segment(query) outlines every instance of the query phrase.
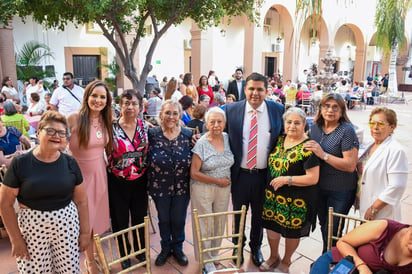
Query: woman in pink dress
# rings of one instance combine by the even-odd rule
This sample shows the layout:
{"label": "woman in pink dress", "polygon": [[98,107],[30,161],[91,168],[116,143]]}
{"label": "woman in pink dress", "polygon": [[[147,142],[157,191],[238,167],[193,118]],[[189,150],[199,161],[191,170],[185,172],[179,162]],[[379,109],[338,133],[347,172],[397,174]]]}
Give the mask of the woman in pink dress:
{"label": "woman in pink dress", "polygon": [[[112,129],[111,125],[112,117],[111,104],[112,98],[106,85],[101,81],[94,81],[86,86],[82,105],[79,111],[68,116],[68,121],[70,126],[71,136],[69,146],[71,152],[80,167],[84,180],[88,200],[89,218],[92,242],[94,233],[102,234],[110,228],[106,165],[104,158],[104,149],[110,154],[112,147]],[[85,252],[86,254],[86,263],[88,273],[98,273],[98,266],[94,254],[94,245],[89,245]]]}

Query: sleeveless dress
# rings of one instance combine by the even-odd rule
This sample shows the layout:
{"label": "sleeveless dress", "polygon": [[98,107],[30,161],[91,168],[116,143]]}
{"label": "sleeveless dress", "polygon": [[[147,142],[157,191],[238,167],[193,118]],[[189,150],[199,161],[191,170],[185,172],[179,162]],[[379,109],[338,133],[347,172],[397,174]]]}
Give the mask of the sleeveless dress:
{"label": "sleeveless dress", "polygon": [[108,142],[107,137],[107,131],[100,140],[96,136],[96,129],[91,125],[90,132],[90,137],[87,149],[83,147],[79,148],[78,143],[78,133],[74,132],[71,136],[69,146],[72,155],[76,160],[81,170],[88,200],[89,220],[91,231],[94,233],[102,234],[110,228],[110,224],[107,180],[106,165],[104,158],[104,148]]}

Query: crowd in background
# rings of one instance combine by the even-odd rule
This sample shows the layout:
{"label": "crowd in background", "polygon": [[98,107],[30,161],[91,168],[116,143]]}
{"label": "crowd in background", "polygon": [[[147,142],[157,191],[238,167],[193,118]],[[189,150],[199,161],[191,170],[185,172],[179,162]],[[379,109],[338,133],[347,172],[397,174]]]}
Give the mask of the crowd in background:
{"label": "crowd in background", "polygon": [[[114,232],[142,222],[147,212],[148,194],[153,198],[157,210],[161,240],[161,250],[154,261],[157,266],[163,266],[172,255],[182,267],[190,263],[184,251],[186,214],[189,204],[201,214],[226,211],[231,199],[234,211],[245,205],[252,210],[251,233],[244,236],[244,247],[248,238],[253,263],[263,271],[288,272],[301,237],[308,236],[318,223],[321,227],[324,253],[314,269],[322,269],[321,262],[352,255],[359,270],[400,269],[411,269],[412,255],[410,251],[403,258],[402,264],[388,257],[388,266],[373,264],[374,259],[353,251],[380,237],[392,223],[380,221],[370,227],[376,237],[353,240],[349,234],[331,251],[326,250],[327,232],[327,209],[332,206],[335,212],[347,214],[354,204],[359,206],[361,217],[367,220],[388,218],[394,221],[394,234],[406,240],[407,226],[400,224],[400,199],[406,187],[408,169],[406,153],[392,136],[397,124],[396,112],[380,105],[370,113],[369,126],[374,141],[358,157],[360,144],[354,127],[346,112],[360,102],[371,105],[379,103],[378,97],[387,91],[387,75],[381,79],[371,79],[351,85],[345,78],[334,85],[333,92],[325,93],[313,73],[305,70],[298,83],[288,80],[283,83],[280,74],[270,78],[255,72],[244,79],[242,69],[237,68],[226,89],[213,70],[196,80],[191,73],[181,74],[178,79],[165,77],[143,95],[134,89],[123,91],[116,104],[105,82],[95,80],[83,89],[74,83],[74,75],[69,72],[64,74],[62,87],[55,83],[52,95],[45,91],[42,81],[33,76],[24,86],[23,92],[28,104],[28,110],[19,109],[20,101],[9,77],[4,78],[0,103],[3,114],[0,120],[0,161],[10,167],[0,190],[0,210],[12,243],[12,255],[16,257],[20,272],[58,271],[64,263],[71,266],[70,273],[79,273],[79,251],[86,251],[85,264],[89,273],[99,273],[100,265],[93,242],[93,233],[102,234],[110,229]],[[61,253],[60,248],[47,250],[47,260],[42,260],[37,254],[56,239],[36,239],[39,234],[50,235],[63,233],[59,227],[34,232],[23,221],[35,217],[42,210],[41,229],[44,222],[67,221],[66,215],[70,215],[74,223],[67,236],[69,251]],[[36,133],[39,145],[26,153],[16,151],[16,144],[31,145],[25,130],[29,129],[20,111],[32,116],[42,116]],[[57,162],[69,167],[64,179],[53,177],[56,182],[65,181],[62,185],[46,179],[39,188],[36,183],[46,175],[42,173],[45,168],[54,168]],[[119,240],[121,255],[130,251],[133,242],[144,241],[135,236],[129,241]],[[271,252],[265,261],[261,252],[264,227],[266,230]],[[23,131],[2,124],[13,115],[22,121]],[[19,172],[30,160],[40,167],[36,172]],[[282,236],[286,241],[284,254],[279,254],[279,242]],[[13,206],[16,198],[20,206],[17,220]],[[206,273],[216,269],[213,263],[205,264]],[[133,263],[130,259],[121,263],[122,268],[127,268]],[[309,128],[307,114],[314,114],[313,123]],[[208,246],[219,246],[221,241],[211,241]],[[388,237],[388,243],[398,243],[397,238]],[[144,253],[136,259],[146,260]],[[211,252],[206,257],[218,256]]]}

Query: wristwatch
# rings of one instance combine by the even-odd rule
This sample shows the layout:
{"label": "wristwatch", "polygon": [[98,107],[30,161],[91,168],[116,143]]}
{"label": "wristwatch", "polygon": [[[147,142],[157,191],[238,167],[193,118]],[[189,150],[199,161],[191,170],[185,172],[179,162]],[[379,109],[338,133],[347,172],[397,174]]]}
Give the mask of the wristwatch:
{"label": "wristwatch", "polygon": [[323,160],[326,161],[328,160],[329,156],[329,154],[325,153],[323,157]]}

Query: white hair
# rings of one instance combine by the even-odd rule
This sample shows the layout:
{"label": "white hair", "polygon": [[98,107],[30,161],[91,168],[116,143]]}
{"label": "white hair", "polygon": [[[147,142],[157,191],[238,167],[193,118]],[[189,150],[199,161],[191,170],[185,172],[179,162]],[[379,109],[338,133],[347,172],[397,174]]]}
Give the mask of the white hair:
{"label": "white hair", "polygon": [[226,116],[225,111],[224,111],[219,107],[213,107],[209,109],[206,114],[205,119],[206,123],[208,122],[209,116],[213,113],[221,114],[222,115],[225,122],[226,122]]}

